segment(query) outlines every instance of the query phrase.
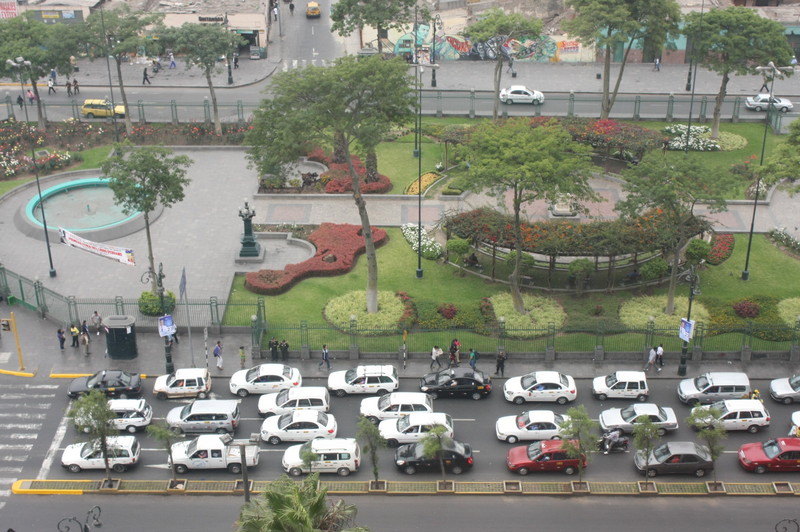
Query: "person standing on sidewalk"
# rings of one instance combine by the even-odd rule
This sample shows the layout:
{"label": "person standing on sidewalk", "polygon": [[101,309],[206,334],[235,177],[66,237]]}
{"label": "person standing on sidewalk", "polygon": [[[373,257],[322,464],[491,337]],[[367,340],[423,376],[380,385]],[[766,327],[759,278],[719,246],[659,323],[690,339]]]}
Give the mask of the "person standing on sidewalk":
{"label": "person standing on sidewalk", "polygon": [[170,65],[169,63],[169,69],[173,69],[177,67],[174,56],[174,54],[175,53],[171,52],[169,54]]}
{"label": "person standing on sidewalk", "polygon": [[64,351],[65,339],[66,341],[65,333],[63,329],[59,328],[57,331],[57,336],[60,350]]}
{"label": "person standing on sidewalk", "polygon": [[22,109],[24,105],[24,100],[21,95],[18,95],[16,100],[18,105],[20,109]]}
{"label": "person standing on sidewalk", "polygon": [[432,349],[431,354],[431,359],[430,368],[432,371],[435,362],[440,370],[443,364],[439,361],[439,357],[443,354],[443,350],[436,344]]}
{"label": "person standing on sidewalk", "polygon": [[240,54],[236,53],[233,56],[233,66],[234,70],[239,68],[239,55]]}
{"label": "person standing on sidewalk", "polygon": [[70,327],[70,331],[72,339],[72,342],[71,347],[75,348],[79,347],[79,338],[80,332],[77,326],[73,323]]}
{"label": "person standing on sidewalk", "polygon": [[651,349],[648,356],[648,360],[644,366],[642,371],[646,372],[655,364],[656,358],[656,348],[655,346],[651,348]]}
{"label": "person standing on sidewalk", "polygon": [[506,354],[504,350],[498,350],[496,357],[496,365],[495,376],[499,376],[504,377],[504,367],[506,359]]}
{"label": "person standing on sidewalk", "polygon": [[73,86],[73,94],[77,96],[80,92],[78,79],[76,77],[73,81],[72,88]]}
{"label": "person standing on sidewalk", "polygon": [[295,4],[292,2],[290,2],[289,6],[290,14],[292,17],[295,9]]}
{"label": "person standing on sidewalk", "polygon": [[272,337],[268,344],[268,346],[270,353],[272,362],[278,362],[278,342],[276,338]]}
{"label": "person standing on sidewalk", "polygon": [[84,347],[84,353],[87,358],[90,354],[89,345],[90,344],[88,332],[81,332],[80,337],[80,342]]}
{"label": "person standing on sidewalk", "polygon": [[656,57],[654,60],[654,71],[660,71],[660,58]]}
{"label": "person standing on sidewalk", "polygon": [[240,346],[239,350],[240,362],[240,367],[241,369],[245,369],[246,361],[246,352],[244,346]]}
{"label": "person standing on sidewalk", "polygon": [[98,311],[95,310],[92,316],[91,315],[91,320],[95,329],[97,335],[100,335],[100,331],[103,324],[102,317],[99,315]]}
{"label": "person standing on sidewalk", "polygon": [[330,363],[329,352],[326,344],[323,344],[322,349],[322,357],[320,362],[318,366],[318,370],[322,368],[323,364],[327,364],[327,370],[330,370]]}
{"label": "person standing on sidewalk", "polygon": [[289,355],[288,350],[289,352],[289,346],[288,342],[284,339],[282,339],[281,343],[280,341],[279,347],[281,354],[281,360],[285,362],[288,361]]}
{"label": "person standing on sidewalk", "polygon": [[478,354],[474,348],[473,347],[470,351],[469,356],[469,366],[474,370],[476,369],[476,365],[478,357]]}
{"label": "person standing on sidewalk", "polygon": [[152,84],[151,83],[148,73],[147,67],[145,67],[143,71],[143,78],[142,85],[148,84]]}
{"label": "person standing on sidewalk", "polygon": [[213,355],[216,360],[216,365],[217,369],[221,371],[223,367],[222,344],[220,340],[218,340],[215,347],[214,346]]}
{"label": "person standing on sidewalk", "polygon": [[68,79],[65,85],[67,92],[68,97],[72,97],[73,93],[72,92],[72,84],[69,79]]}
{"label": "person standing on sidewalk", "polygon": [[661,371],[664,366],[663,356],[664,354],[663,344],[659,344],[656,350],[656,361],[655,363],[657,368],[657,372],[661,372]]}

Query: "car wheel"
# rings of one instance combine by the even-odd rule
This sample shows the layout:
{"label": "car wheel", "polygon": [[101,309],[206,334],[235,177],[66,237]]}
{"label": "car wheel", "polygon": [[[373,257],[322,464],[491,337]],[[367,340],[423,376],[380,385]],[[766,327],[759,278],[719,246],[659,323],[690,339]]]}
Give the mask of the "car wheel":
{"label": "car wheel", "polygon": [[693,408],[699,405],[699,400],[697,399],[691,399],[687,401],[687,403],[688,405]]}
{"label": "car wheel", "polygon": [[368,419],[371,422],[376,425],[379,424],[380,420],[377,417],[373,416],[369,416]]}
{"label": "car wheel", "polygon": [[528,468],[522,467],[517,470],[517,473],[522,476],[526,476],[529,472]]}
{"label": "car wheel", "polygon": [[512,444],[516,443],[518,440],[519,439],[515,436],[511,435],[506,438],[506,442]]}
{"label": "car wheel", "polygon": [[224,428],[221,427],[216,430],[217,435],[218,434],[223,435],[228,433],[228,431]]}
{"label": "car wheel", "polygon": [[170,429],[173,433],[178,434],[182,434],[183,432],[181,428],[177,426],[172,426],[174,427],[170,427]]}
{"label": "car wheel", "polygon": [[747,428],[749,433],[754,434],[758,432],[759,432],[760,428],[758,425],[752,425]]}
{"label": "car wheel", "polygon": [[92,119],[96,116],[92,113],[87,113],[86,116],[88,118]]}
{"label": "car wheel", "polygon": [[157,395],[157,399],[162,400],[166,400],[168,397],[166,393],[164,392],[158,392]]}
{"label": "car wheel", "polygon": [[118,396],[119,399],[124,399],[122,400],[128,399],[128,395],[123,393]]}
{"label": "car wheel", "polygon": [[785,113],[787,113],[789,111],[788,107],[785,107],[785,106],[780,109],[780,112]]}
{"label": "car wheel", "polygon": [[137,427],[132,425],[128,426],[124,429],[129,433],[134,434],[137,432]]}
{"label": "car wheel", "polygon": [[73,473],[77,473],[81,472],[81,468],[79,465],[75,464],[72,464],[68,466],[69,471]]}
{"label": "car wheel", "polygon": [[289,471],[290,476],[297,477],[301,476],[302,475],[302,471],[300,468],[294,467],[296,468],[291,468]]}
{"label": "car wheel", "polygon": [[203,400],[207,398],[208,396],[206,392],[200,392],[197,394],[197,398]]}
{"label": "car wheel", "polygon": [[507,102],[509,104],[514,104],[514,100],[512,99],[508,99]]}
{"label": "car wheel", "polygon": [[127,469],[126,465],[120,464],[114,464],[112,468],[114,472],[118,473],[122,473],[126,471]]}
{"label": "car wheel", "polygon": [[567,475],[573,475],[577,472],[577,468],[569,466],[564,469],[564,473]]}
{"label": "car wheel", "polygon": [[639,394],[641,395],[637,396],[637,401],[641,402],[645,402],[647,400],[647,396],[643,394]]}
{"label": "car wheel", "polygon": [[229,473],[234,474],[240,474],[242,471],[242,465],[237,463],[233,463],[228,465],[227,469]]}
{"label": "car wheel", "polygon": [[452,470],[451,468],[451,473],[455,475],[459,475],[463,473],[463,468],[460,466],[453,466]]}
{"label": "car wheel", "polygon": [[346,467],[342,467],[337,470],[337,474],[342,477],[346,477],[350,475],[351,471],[347,468]]}
{"label": "car wheel", "polygon": [[657,475],[657,471],[654,469],[649,469],[647,473],[647,476],[651,478],[656,477]]}
{"label": "car wheel", "polygon": [[605,401],[607,399],[607,395],[605,394],[598,394],[597,398],[601,401]]}
{"label": "car wheel", "polygon": [[398,447],[399,443],[396,439],[391,439],[387,440],[387,446],[391,448],[394,448]]}
{"label": "car wheel", "polygon": [[767,470],[766,466],[762,465],[758,465],[754,470],[755,473],[758,474],[764,474]]}
{"label": "car wheel", "polygon": [[563,405],[567,404],[568,400],[566,397],[559,397],[556,401],[557,404],[559,405]]}
{"label": "car wheel", "polygon": [[666,434],[666,430],[663,428],[658,428],[657,431],[657,435],[660,437],[662,437]]}
{"label": "car wheel", "polygon": [[552,437],[551,436],[551,440],[560,440],[562,439],[560,435],[556,435]]}
{"label": "car wheel", "polygon": [[174,469],[177,474],[185,474],[188,470],[187,466],[183,464],[178,464],[174,466]]}
{"label": "car wheel", "polygon": [[338,389],[340,390],[335,390],[334,393],[336,397],[342,398],[346,396],[346,392],[344,390]]}
{"label": "car wheel", "polygon": [[416,473],[416,469],[414,466],[408,465],[403,468],[403,472],[408,475],[413,475]]}
{"label": "car wheel", "polygon": [[519,396],[513,399],[513,403],[517,405],[521,405],[524,404],[525,400],[523,397]]}
{"label": "car wheel", "polygon": [[793,399],[790,397],[785,397],[782,402],[786,405],[789,405],[793,403]]}
{"label": "car wheel", "polygon": [[474,392],[471,394],[471,398],[476,401],[481,399],[482,395],[478,392]]}
{"label": "car wheel", "polygon": [[377,393],[378,396],[383,396],[387,394],[388,394],[388,390],[384,389],[379,389]]}
{"label": "car wheel", "polygon": [[271,444],[272,445],[277,445],[281,443],[281,439],[279,437],[275,436],[272,436],[267,439],[267,442]]}
{"label": "car wheel", "polygon": [[759,106],[754,107],[754,109],[756,112],[761,112],[762,110],[763,109]]}
{"label": "car wheel", "polygon": [[242,389],[237,390],[237,395],[240,397],[244,398],[248,396],[249,394],[248,390],[242,388]]}
{"label": "car wheel", "polygon": [[704,469],[699,469],[695,471],[695,476],[699,478],[702,477],[704,477],[706,473],[706,470]]}

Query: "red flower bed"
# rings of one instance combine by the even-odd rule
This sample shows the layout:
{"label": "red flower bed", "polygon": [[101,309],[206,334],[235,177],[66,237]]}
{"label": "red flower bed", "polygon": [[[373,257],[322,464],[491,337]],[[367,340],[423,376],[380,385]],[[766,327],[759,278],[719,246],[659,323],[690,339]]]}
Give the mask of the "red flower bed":
{"label": "red flower bed", "polygon": [[457,308],[454,304],[450,303],[442,303],[438,308],[438,313],[446,319],[450,320],[454,318],[458,312]]}
{"label": "red flower bed", "polygon": [[734,238],[732,234],[717,233],[714,236],[711,243],[711,249],[707,258],[707,262],[712,265],[719,265],[730,257],[734,248]]}
{"label": "red flower bed", "polygon": [[[391,189],[392,184],[388,177],[378,174],[378,181],[368,183],[361,179],[360,189],[362,194],[374,194],[385,193]],[[346,193],[352,191],[352,179],[348,172],[347,176],[332,177],[327,183],[325,187],[325,192],[330,194],[339,193]]]}
{"label": "red flower bed", "polygon": [[[352,179],[349,165],[344,163],[333,163],[331,155],[327,154],[320,148],[316,148],[307,155],[308,160],[319,162],[328,166],[329,171],[322,174],[320,178],[325,185],[325,192],[331,194],[347,193],[352,191]],[[366,168],[358,156],[351,154],[351,161],[356,172],[360,177],[361,184],[360,188],[362,194],[377,194],[386,193],[392,188],[392,184],[388,177],[379,173],[377,181],[368,183],[364,180],[366,173]]]}
{"label": "red flower bed", "polygon": [[[353,268],[357,256],[365,251],[365,247],[361,226],[346,224],[324,223],[309,236],[309,240],[317,247],[315,256],[300,263],[287,265],[284,270],[264,270],[248,273],[245,280],[245,287],[255,293],[267,295],[277,295],[285,292],[300,280],[311,277],[334,276],[349,272]],[[376,246],[383,244],[388,237],[384,230],[372,227],[373,237]]]}
{"label": "red flower bed", "polygon": [[760,306],[756,303],[746,299],[734,303],[733,308],[737,315],[743,318],[754,318],[758,316],[760,312]]}

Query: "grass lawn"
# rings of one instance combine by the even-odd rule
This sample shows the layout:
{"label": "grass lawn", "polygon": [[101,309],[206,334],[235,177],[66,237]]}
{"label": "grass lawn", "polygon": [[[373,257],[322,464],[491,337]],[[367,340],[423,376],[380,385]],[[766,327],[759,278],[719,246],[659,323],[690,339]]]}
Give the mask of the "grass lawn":
{"label": "grass lawn", "polygon": [[[378,163],[378,172],[389,177],[393,185],[390,194],[403,194],[405,190],[412,182],[417,180],[419,175],[418,159],[413,155],[414,147],[414,135],[410,134],[399,138],[392,142],[385,142],[380,144],[377,149]],[[422,174],[431,171],[435,171],[436,164],[442,161],[443,145],[434,142],[429,138],[423,136],[422,149],[422,163],[421,170]]]}
{"label": "grass lawn", "polygon": [[[102,146],[85,150],[80,153],[84,160],[79,164],[70,168],[70,170],[82,170],[86,169],[99,168],[104,160],[107,158],[113,146],[110,145],[106,146]],[[13,179],[0,181],[0,196],[5,194],[18,186],[28,182],[34,179],[33,175],[29,175]],[[58,170],[60,173],[62,170]]]}

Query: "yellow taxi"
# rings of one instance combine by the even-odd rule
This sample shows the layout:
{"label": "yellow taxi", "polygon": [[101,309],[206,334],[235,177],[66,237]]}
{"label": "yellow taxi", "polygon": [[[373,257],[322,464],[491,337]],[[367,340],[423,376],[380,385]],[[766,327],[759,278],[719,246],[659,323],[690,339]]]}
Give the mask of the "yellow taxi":
{"label": "yellow taxi", "polygon": [[318,2],[311,1],[307,3],[306,12],[306,18],[318,18],[321,16],[321,12],[320,7]]}
{"label": "yellow taxi", "polygon": [[112,112],[112,104],[109,100],[103,99],[86,99],[81,108],[81,114],[85,117],[89,118],[100,117],[111,117],[112,115],[116,117],[121,118],[125,116],[125,109],[123,105],[115,105]]}

